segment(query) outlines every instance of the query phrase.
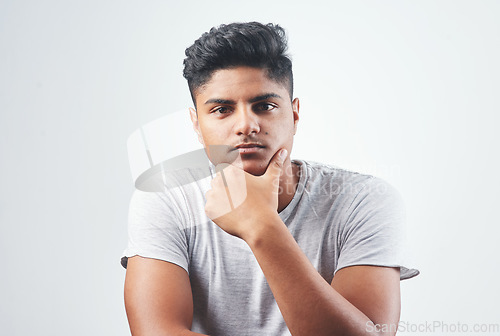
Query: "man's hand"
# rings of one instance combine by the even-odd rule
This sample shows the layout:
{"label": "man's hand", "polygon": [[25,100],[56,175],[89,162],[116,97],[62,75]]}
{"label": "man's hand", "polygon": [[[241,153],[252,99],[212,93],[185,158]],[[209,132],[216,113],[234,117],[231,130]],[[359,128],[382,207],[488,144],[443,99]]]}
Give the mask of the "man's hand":
{"label": "man's hand", "polygon": [[206,194],[206,201],[205,211],[209,218],[225,231],[246,241],[256,235],[261,228],[260,224],[264,224],[264,219],[277,215],[279,183],[284,160],[288,154],[285,148],[276,153],[271,160],[265,173],[261,176],[254,176],[232,165],[218,165],[216,177],[211,182],[212,188]]}

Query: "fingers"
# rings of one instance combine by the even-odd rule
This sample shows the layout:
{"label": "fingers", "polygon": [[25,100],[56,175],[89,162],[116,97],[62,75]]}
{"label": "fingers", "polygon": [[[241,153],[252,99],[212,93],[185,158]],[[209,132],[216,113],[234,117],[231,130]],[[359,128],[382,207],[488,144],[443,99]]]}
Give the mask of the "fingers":
{"label": "fingers", "polygon": [[268,176],[274,180],[274,179],[278,179],[281,175],[283,164],[287,156],[287,150],[283,148],[275,153],[269,164],[266,172],[265,175]]}
{"label": "fingers", "polygon": [[207,204],[206,202],[205,211],[209,217],[213,220],[222,216],[230,212],[242,204],[247,197],[247,189],[245,176],[245,172],[233,166],[225,164],[225,166],[221,165],[216,166],[216,175],[211,182],[211,189],[206,194]]}

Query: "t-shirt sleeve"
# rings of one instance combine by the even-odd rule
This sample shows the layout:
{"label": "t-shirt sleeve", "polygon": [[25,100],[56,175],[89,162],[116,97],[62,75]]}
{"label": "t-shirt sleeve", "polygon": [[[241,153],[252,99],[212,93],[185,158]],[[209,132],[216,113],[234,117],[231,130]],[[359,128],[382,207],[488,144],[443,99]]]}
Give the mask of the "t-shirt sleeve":
{"label": "t-shirt sleeve", "polygon": [[340,233],[340,252],[335,272],[342,268],[357,265],[370,265],[392,267],[400,267],[400,280],[411,278],[419,274],[419,270],[409,267],[408,262],[408,247],[405,241],[405,233],[404,229],[405,219],[405,210],[401,196],[391,185],[381,179],[373,177],[363,182],[362,186],[346,204],[345,225]]}
{"label": "t-shirt sleeve", "polygon": [[176,264],[188,271],[189,262],[188,253],[188,246],[186,232],[186,218],[183,218],[183,212],[179,210],[179,206],[175,201],[175,197],[166,193],[152,192],[146,192],[135,190],[131,200],[129,209],[128,232],[128,244],[121,259],[121,264],[126,269],[128,258],[137,255],[144,257],[162,260]]}

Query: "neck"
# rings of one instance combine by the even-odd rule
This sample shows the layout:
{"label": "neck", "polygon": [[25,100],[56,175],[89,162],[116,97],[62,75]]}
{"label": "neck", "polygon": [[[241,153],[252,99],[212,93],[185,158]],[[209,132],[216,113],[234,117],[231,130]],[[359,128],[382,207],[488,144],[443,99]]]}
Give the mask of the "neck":
{"label": "neck", "polygon": [[295,164],[291,163],[290,157],[286,159],[285,163],[284,161],[283,172],[280,178],[279,192],[278,199],[278,213],[282,211],[292,200],[296,190],[300,176],[300,171],[299,167]]}

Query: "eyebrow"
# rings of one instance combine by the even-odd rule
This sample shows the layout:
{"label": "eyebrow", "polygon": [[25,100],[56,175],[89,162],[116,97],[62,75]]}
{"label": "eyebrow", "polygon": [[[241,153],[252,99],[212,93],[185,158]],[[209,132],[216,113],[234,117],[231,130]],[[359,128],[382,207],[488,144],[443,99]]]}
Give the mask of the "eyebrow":
{"label": "eyebrow", "polygon": [[[253,103],[260,101],[266,100],[270,98],[277,98],[281,99],[282,97],[279,95],[275,93],[267,93],[251,98],[248,102]],[[230,105],[234,105],[237,103],[233,100],[230,100],[218,98],[214,98],[206,101],[205,104],[214,104],[212,103],[219,104]]]}
{"label": "eyebrow", "polygon": [[250,99],[250,103],[254,103],[259,101],[266,100],[270,98],[277,98],[281,99],[281,96],[277,95],[279,94],[271,93],[267,93]]}
{"label": "eyebrow", "polygon": [[234,105],[237,103],[233,100],[229,100],[217,98],[213,98],[215,99],[210,99],[205,102],[205,106],[207,104],[214,104],[212,103],[219,104],[230,105]]}

